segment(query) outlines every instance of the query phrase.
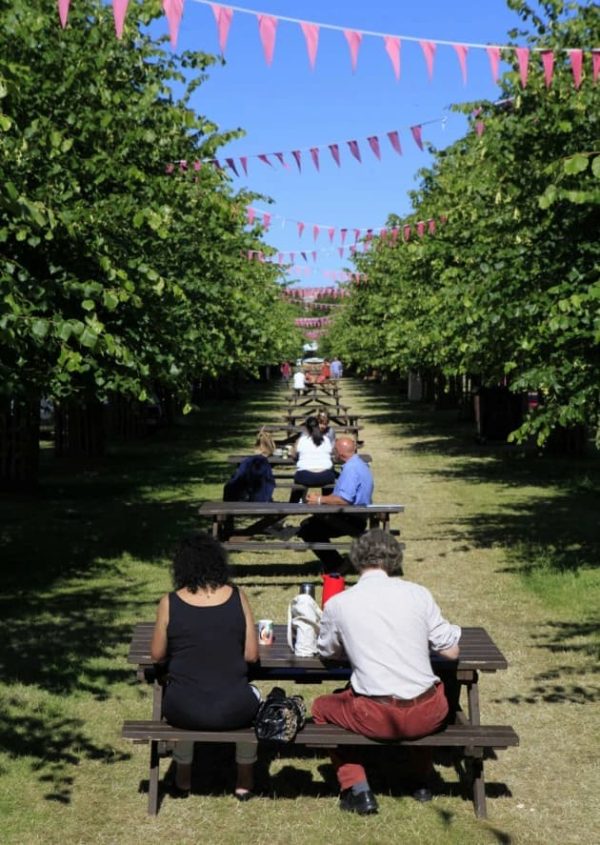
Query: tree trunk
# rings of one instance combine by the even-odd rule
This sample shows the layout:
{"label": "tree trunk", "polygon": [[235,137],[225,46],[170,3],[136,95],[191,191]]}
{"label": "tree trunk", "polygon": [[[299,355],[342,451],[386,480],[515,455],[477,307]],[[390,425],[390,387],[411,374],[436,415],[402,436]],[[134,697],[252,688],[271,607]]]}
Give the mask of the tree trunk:
{"label": "tree trunk", "polygon": [[90,457],[103,455],[105,447],[104,414],[104,407],[96,398],[78,400],[68,400],[60,404],[56,409],[55,424],[55,454],[59,457]]}
{"label": "tree trunk", "polygon": [[6,399],[0,400],[0,490],[24,490],[33,488],[37,484],[39,465],[40,397],[28,400]]}

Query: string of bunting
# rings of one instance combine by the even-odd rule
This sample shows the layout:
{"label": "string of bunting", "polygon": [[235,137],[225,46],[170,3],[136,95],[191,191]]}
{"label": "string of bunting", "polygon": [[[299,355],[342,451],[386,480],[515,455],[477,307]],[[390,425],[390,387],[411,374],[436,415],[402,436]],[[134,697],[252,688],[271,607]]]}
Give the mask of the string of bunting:
{"label": "string of bunting", "polygon": [[284,296],[297,300],[305,300],[309,303],[320,300],[324,297],[331,298],[342,298],[349,295],[349,290],[337,287],[330,287],[326,288],[320,287],[301,287],[299,288],[287,288],[282,291]]}
{"label": "string of bunting", "polygon": [[[178,167],[180,171],[188,170],[190,166],[196,171],[200,170],[203,164],[209,164],[222,171],[226,165],[238,178],[241,170],[247,176],[250,159],[255,159],[272,168],[278,163],[284,169],[289,169],[290,165],[286,159],[292,157],[300,173],[302,172],[303,154],[305,162],[309,155],[315,170],[320,173],[321,155],[328,150],[337,167],[342,166],[341,150],[346,143],[350,153],[355,160],[362,164],[361,148],[357,139],[342,142],[336,142],[284,151],[261,153],[221,159],[200,159],[190,162],[183,160],[168,163],[165,168],[166,174],[173,174]],[[445,127],[448,118],[443,117],[426,121],[409,127],[413,139],[418,148],[423,152],[424,148],[422,132],[424,126],[438,123]],[[359,141],[364,145],[366,140],[371,151],[377,160],[381,161],[383,136],[379,135],[372,135]],[[392,130],[385,133],[391,147],[399,156],[403,154],[399,130]]]}
{"label": "string of bunting", "polygon": [[[275,49],[277,28],[280,21],[299,25],[305,40],[310,66],[314,70],[318,51],[320,30],[329,30],[342,32],[348,45],[352,70],[356,71],[361,43],[365,36],[381,39],[396,78],[400,79],[401,42],[416,42],[421,47],[429,78],[433,80],[436,51],[438,47],[451,47],[456,54],[464,85],[468,80],[467,56],[470,49],[485,50],[489,59],[491,73],[494,81],[498,80],[500,59],[503,52],[510,53],[517,62],[521,84],[524,89],[527,85],[530,59],[532,52],[541,56],[546,86],[551,87],[557,55],[566,54],[570,63],[575,89],[579,88],[583,78],[584,56],[589,53],[592,63],[592,77],[595,84],[600,74],[600,48],[563,48],[551,49],[463,42],[386,33],[350,28],[338,25],[318,23],[288,16],[276,16],[237,6],[214,3],[209,0],[194,0],[197,4],[210,6],[214,14],[221,53],[225,50],[234,12],[256,16],[259,35],[267,65],[272,64]],[[184,9],[184,0],[162,0],[162,6],[167,19],[172,47],[176,47],[180,24]],[[112,0],[113,13],[117,38],[122,38],[129,0]],[[59,18],[63,29],[67,23],[71,0],[57,0]]]}
{"label": "string of bunting", "polygon": [[[414,224],[406,224],[397,227],[383,228],[376,232],[371,229],[367,229],[363,240],[359,243],[359,238],[364,230],[354,228],[355,242],[347,247],[343,246],[336,247],[339,257],[343,258],[345,254],[352,256],[358,251],[369,251],[374,237],[378,237],[379,245],[394,245],[399,239],[405,243],[409,241],[414,233],[421,239],[427,234],[434,235],[437,229],[438,222],[433,218],[423,221],[419,221]],[[285,263],[294,263],[297,255],[301,256],[306,264],[309,260],[309,255],[315,263],[319,254],[331,254],[332,250],[301,250],[278,252],[276,257],[267,257],[262,250],[247,250],[247,256],[248,260],[257,260],[268,263],[277,263],[281,266]],[[439,224],[445,224],[448,218],[444,215],[439,217]],[[347,229],[340,229],[340,233],[343,239],[348,231]],[[336,228],[331,227],[334,234]],[[333,233],[329,236],[333,240]]]}

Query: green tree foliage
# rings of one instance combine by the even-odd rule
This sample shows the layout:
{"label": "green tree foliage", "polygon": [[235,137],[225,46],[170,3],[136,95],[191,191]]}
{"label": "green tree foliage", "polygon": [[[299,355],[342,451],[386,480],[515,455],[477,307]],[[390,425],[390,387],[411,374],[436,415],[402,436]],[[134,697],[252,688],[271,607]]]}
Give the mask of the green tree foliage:
{"label": "green tree foliage", "polygon": [[[72,5],[67,29],[60,29],[55,5],[37,0],[0,1],[0,390],[11,397],[42,391],[59,398],[83,393],[101,398],[117,391],[143,400],[156,380],[173,391],[185,392],[192,379],[242,365],[249,369],[290,356],[300,342],[281,296],[276,265],[246,260],[250,248],[267,252],[259,227],[245,232],[245,206],[253,197],[243,193],[235,195],[225,174],[206,164],[197,172],[191,162],[214,155],[219,146],[237,133],[219,133],[215,125],[189,108],[190,97],[216,59],[196,52],[175,56],[148,35],[145,27],[158,12],[159,3],[130,2],[124,41],[115,39],[112,10],[97,0],[82,0]],[[165,174],[166,164],[188,160],[189,167]]]}
{"label": "green tree foliage", "polygon": [[576,91],[567,54],[557,51],[553,84],[547,91],[538,55],[532,54],[527,88],[522,90],[516,67],[503,78],[501,99],[495,104],[477,102],[463,109],[485,124],[481,138],[473,131],[447,149],[434,152],[433,167],[422,172],[421,188],[412,195],[414,214],[405,220],[390,216],[388,227],[433,218],[437,223],[436,233],[391,246],[375,238],[372,250],[356,257],[357,268],[368,275],[368,282],[355,288],[347,309],[334,324],[331,341],[340,354],[363,370],[371,366],[390,371],[437,369],[447,375],[481,374],[486,383],[495,385],[506,378],[514,391],[539,390],[544,400],[519,432],[521,437],[534,432],[542,443],[555,426],[582,423],[598,428],[600,403],[600,306],[598,212],[600,197],[600,85],[593,85],[589,48],[600,43],[600,20],[597,9],[548,0],[534,13],[523,0],[509,2],[534,29],[534,34],[511,32],[521,45],[526,38],[530,46],[556,49],[578,46],[588,48],[581,87]]}

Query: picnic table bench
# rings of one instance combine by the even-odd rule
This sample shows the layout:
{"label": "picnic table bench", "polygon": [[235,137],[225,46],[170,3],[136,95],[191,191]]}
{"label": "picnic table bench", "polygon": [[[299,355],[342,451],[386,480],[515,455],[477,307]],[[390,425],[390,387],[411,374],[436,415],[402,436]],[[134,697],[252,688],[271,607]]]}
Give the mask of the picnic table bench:
{"label": "picnic table bench", "polygon": [[[470,791],[477,817],[487,817],[484,771],[484,757],[489,749],[499,750],[518,745],[519,738],[511,726],[481,726],[480,719],[479,673],[505,670],[509,664],[484,627],[462,628],[459,659],[451,661],[433,653],[431,659],[433,670],[444,682],[451,710],[447,725],[436,733],[416,740],[376,741],[331,725],[316,725],[310,722],[298,733],[294,742],[283,747],[293,751],[294,746],[329,748],[338,745],[363,746],[367,745],[420,747],[454,749],[463,787]],[[136,666],[138,680],[153,685],[152,720],[125,721],[121,736],[135,742],[150,743],[148,814],[157,815],[159,802],[159,773],[160,757],[167,754],[167,743],[185,740],[203,743],[234,743],[240,741],[258,743],[252,728],[218,731],[192,731],[175,728],[162,720],[163,672],[153,664],[150,655],[150,645],[154,622],[141,622],[134,627],[129,649],[128,662]],[[259,644],[259,662],[249,666],[250,679],[264,681],[286,681],[302,684],[319,684],[324,681],[343,682],[349,679],[350,670],[347,664],[325,661],[318,657],[297,657],[287,644],[286,625],[274,625],[274,641],[272,645]],[[461,708],[462,691],[466,692],[466,712]]]}
{"label": "picnic table bench", "polygon": [[[329,420],[337,426],[354,426],[358,425],[359,415],[346,412],[332,412],[328,411]],[[288,425],[295,426],[304,423],[306,417],[311,415],[311,413],[298,413],[297,409],[292,409],[286,411],[282,418]]]}
{"label": "picnic table bench", "polygon": [[[375,504],[366,506],[336,505],[311,505],[303,503],[277,502],[203,502],[199,509],[199,516],[212,519],[212,536],[219,541],[230,551],[265,551],[269,552],[285,550],[300,551],[315,551],[336,550],[340,552],[348,552],[351,546],[351,542],[307,542],[300,539],[280,540],[265,534],[266,529],[283,518],[295,516],[308,516],[340,513],[366,517],[369,528],[379,527],[390,532],[390,516],[404,512],[404,506],[399,504]],[[251,525],[240,526],[239,520],[256,520]]]}

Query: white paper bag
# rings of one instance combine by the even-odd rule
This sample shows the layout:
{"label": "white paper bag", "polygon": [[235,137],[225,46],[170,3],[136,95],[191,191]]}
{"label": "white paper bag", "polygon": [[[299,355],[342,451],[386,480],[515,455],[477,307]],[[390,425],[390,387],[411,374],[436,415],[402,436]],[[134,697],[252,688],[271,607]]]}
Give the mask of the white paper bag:
{"label": "white paper bag", "polygon": [[317,652],[317,642],[322,612],[315,600],[308,594],[299,594],[292,601],[288,607],[288,629],[287,636],[289,646],[297,656],[314,656]]}

